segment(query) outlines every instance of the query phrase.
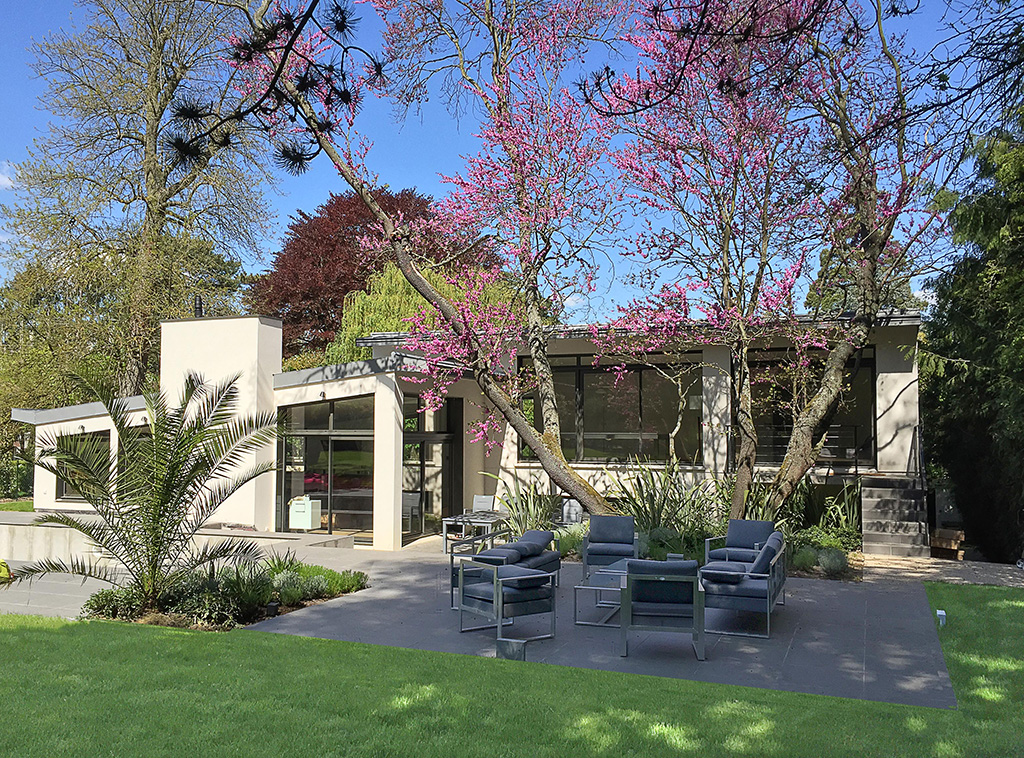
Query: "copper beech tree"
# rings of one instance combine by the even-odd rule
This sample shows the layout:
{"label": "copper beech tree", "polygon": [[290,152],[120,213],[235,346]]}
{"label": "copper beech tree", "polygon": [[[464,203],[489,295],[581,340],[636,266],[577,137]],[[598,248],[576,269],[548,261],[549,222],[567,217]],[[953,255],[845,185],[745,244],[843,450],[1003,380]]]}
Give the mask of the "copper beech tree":
{"label": "copper beech tree", "polygon": [[[282,318],[286,357],[312,351],[322,351],[332,342],[341,319],[346,295],[364,290],[371,274],[382,269],[385,260],[380,257],[367,256],[360,240],[377,232],[377,222],[363,201],[353,192],[334,194],[312,214],[300,211],[288,226],[282,249],[274,257],[270,270],[255,280],[249,287],[249,298],[258,312]],[[413,220],[429,216],[432,199],[409,189],[394,193],[388,190],[377,189],[374,194],[387,212]]]}

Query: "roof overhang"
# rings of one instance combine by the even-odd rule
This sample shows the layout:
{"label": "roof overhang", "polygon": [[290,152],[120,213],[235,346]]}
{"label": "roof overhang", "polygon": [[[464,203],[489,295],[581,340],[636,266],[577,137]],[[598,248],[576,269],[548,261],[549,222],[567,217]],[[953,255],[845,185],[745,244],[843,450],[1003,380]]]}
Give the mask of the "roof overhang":
{"label": "roof overhang", "polygon": [[[13,408],[11,412],[12,421],[38,426],[42,425],[75,421],[90,418],[101,417],[109,415],[106,407],[101,401],[49,409],[29,409]],[[138,412],[145,409],[145,400],[143,396],[138,395],[125,398],[128,412]]]}

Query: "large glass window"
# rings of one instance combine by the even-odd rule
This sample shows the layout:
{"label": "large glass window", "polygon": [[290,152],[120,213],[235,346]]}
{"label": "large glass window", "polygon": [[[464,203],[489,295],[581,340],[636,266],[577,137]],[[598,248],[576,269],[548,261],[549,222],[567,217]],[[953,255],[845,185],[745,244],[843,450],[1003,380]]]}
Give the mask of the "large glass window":
{"label": "large glass window", "polygon": [[373,521],[373,396],[367,395],[290,407],[282,410],[287,430],[280,449],[282,464],[281,481],[282,511],[278,521],[283,529],[355,533],[357,541],[369,541],[372,535]]}
{"label": "large glass window", "polygon": [[[73,436],[80,439],[84,442],[82,453],[85,460],[100,461],[104,458],[109,459],[111,447],[109,431],[96,431]],[[58,476],[56,486],[56,499],[84,501],[81,492],[70,484],[62,477]]]}
{"label": "large glass window", "polygon": [[[781,352],[761,354],[751,365],[754,421],[758,437],[758,460],[765,463],[779,463],[783,460],[793,427],[794,409],[801,407],[822,369],[823,353],[812,353],[810,371],[792,371],[792,357]],[[835,463],[871,466],[875,463],[874,410],[874,392],[875,374],[873,350],[866,348],[863,356],[848,363],[838,409],[829,427],[819,457]]]}
{"label": "large glass window", "polygon": [[[560,357],[551,361],[560,423],[563,453],[567,460],[613,462],[639,456],[659,461],[669,460],[672,451],[681,462],[701,463],[701,425],[702,403],[701,371],[697,366],[683,373],[681,384],[684,400],[680,403],[678,386],[650,367],[634,366],[621,376],[593,366],[591,357],[571,358]],[[533,394],[524,400],[524,410],[537,429],[542,428],[537,397]],[[524,460],[535,456],[524,445],[519,453]]]}

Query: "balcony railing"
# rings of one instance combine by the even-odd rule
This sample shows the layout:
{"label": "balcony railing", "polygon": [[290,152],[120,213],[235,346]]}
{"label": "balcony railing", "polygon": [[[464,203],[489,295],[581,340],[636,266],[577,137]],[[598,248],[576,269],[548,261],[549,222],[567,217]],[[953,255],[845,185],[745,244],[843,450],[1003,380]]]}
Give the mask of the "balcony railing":
{"label": "balcony railing", "polygon": [[[818,458],[819,462],[852,466],[855,468],[875,466],[875,451],[873,438],[857,425],[831,425],[828,430],[825,441]],[[792,425],[756,425],[755,429],[758,436],[757,460],[758,464],[777,465],[783,462],[792,430]],[[737,435],[734,427],[730,440],[732,448],[730,459],[735,461],[735,452],[738,448]]]}

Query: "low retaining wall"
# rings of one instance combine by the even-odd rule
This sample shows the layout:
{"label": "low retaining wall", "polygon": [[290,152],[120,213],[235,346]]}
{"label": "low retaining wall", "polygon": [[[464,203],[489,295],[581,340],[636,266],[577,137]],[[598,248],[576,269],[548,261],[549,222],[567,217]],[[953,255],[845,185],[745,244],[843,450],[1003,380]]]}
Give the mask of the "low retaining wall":
{"label": "low retaining wall", "polygon": [[[98,550],[83,534],[71,528],[59,525],[23,523],[0,523],[0,558],[17,561],[36,561],[46,559],[68,560],[73,557],[94,558],[99,556]],[[203,530],[196,536],[194,543],[199,546],[229,538],[255,541],[262,547],[280,546],[282,550],[297,544],[300,537],[276,533],[260,533],[232,530]]]}

